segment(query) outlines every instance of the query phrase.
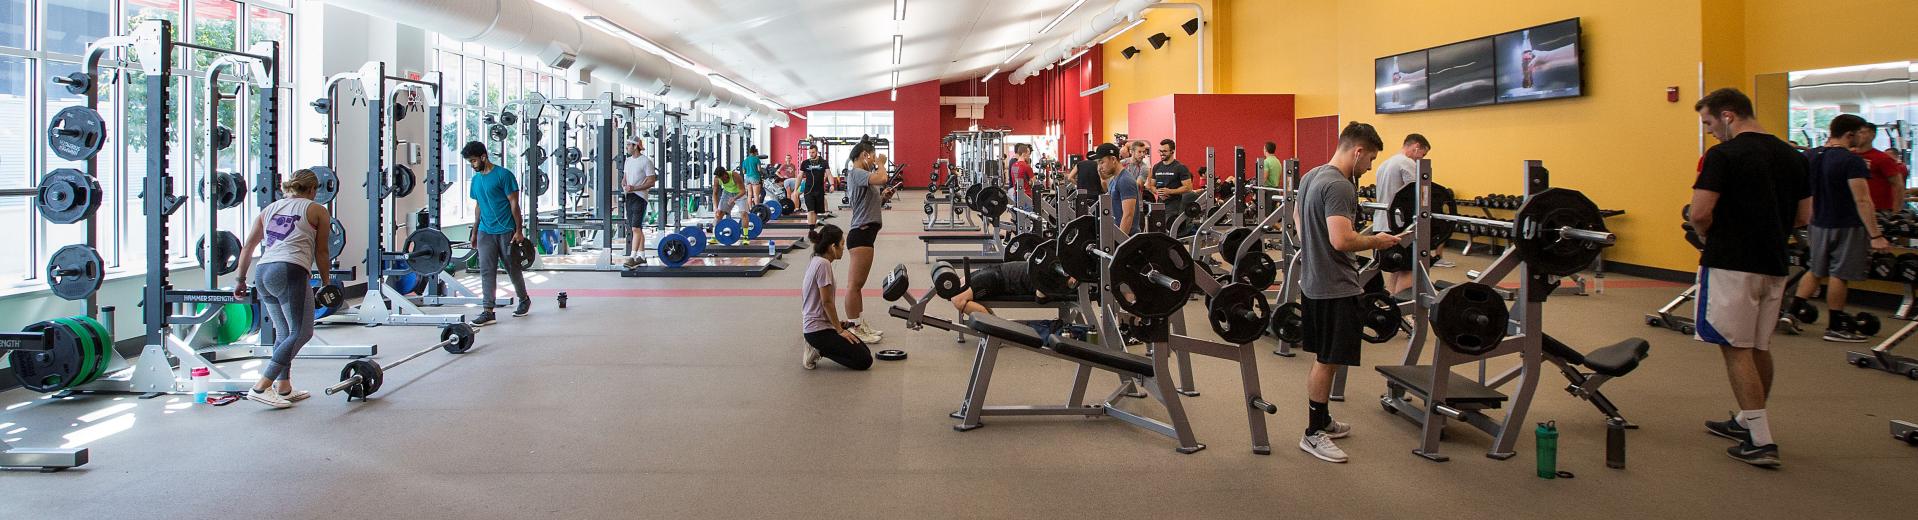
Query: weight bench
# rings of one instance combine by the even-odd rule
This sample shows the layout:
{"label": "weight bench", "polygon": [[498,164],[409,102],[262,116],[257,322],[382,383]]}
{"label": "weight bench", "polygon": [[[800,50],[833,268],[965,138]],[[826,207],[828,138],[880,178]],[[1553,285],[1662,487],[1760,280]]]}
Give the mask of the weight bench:
{"label": "weight bench", "polygon": [[1591,403],[1612,422],[1636,430],[1636,425],[1625,420],[1614,405],[1601,393],[1600,388],[1606,381],[1625,376],[1637,368],[1642,360],[1649,356],[1649,342],[1640,338],[1632,338],[1595,350],[1588,354],[1579,352],[1547,334],[1543,334],[1541,340],[1542,352],[1546,360],[1557,366],[1570,383],[1566,388],[1567,392]]}
{"label": "weight bench", "polygon": [[[973,313],[967,316],[965,326],[983,337],[976,352],[974,365],[961,408],[950,416],[962,420],[953,429],[964,432],[982,427],[982,416],[1108,416],[1176,440],[1178,453],[1190,454],[1206,448],[1194,439],[1178,393],[1171,380],[1156,375],[1166,371],[1167,358],[1162,354],[1149,358],[1059,336],[1043,337],[1026,325],[983,313]],[[1073,386],[1064,405],[985,405],[985,399],[1000,351],[1007,347],[1015,347],[1077,364]],[[1171,422],[1163,422],[1115,407],[1116,402],[1129,394],[1135,380],[1153,389],[1149,395],[1166,408]],[[1119,375],[1122,383],[1101,402],[1085,404],[1085,393],[1093,368]]]}
{"label": "weight bench", "polygon": [[[993,234],[965,234],[963,235],[924,235],[919,237],[922,241],[925,260],[928,264],[939,261],[953,261],[964,258],[976,262],[996,263],[1004,260],[1004,252],[998,236]],[[959,249],[959,245],[969,245],[974,247]],[[953,246],[935,249],[934,246]]]}

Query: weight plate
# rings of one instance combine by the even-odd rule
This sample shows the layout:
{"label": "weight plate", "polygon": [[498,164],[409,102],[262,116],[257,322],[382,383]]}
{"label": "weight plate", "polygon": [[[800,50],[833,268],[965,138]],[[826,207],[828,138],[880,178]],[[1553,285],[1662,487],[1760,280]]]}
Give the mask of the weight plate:
{"label": "weight plate", "polygon": [[96,250],[84,244],[71,244],[61,248],[49,259],[46,268],[46,277],[49,288],[55,295],[67,300],[78,300],[83,299],[97,291],[104,277],[104,262]]}
{"label": "weight plate", "polygon": [[104,371],[104,365],[107,361],[98,341],[94,336],[94,331],[86,327],[70,317],[61,317],[53,320],[61,327],[73,335],[83,357],[83,362],[80,371],[67,386],[71,387],[80,385],[95,379],[100,371]]}
{"label": "weight plate", "polygon": [[1179,241],[1161,233],[1144,233],[1135,235],[1119,245],[1114,252],[1110,271],[1113,277],[1107,282],[1116,304],[1128,313],[1145,318],[1165,318],[1183,307],[1194,288],[1192,258]]}
{"label": "weight plate", "polygon": [[996,186],[987,186],[978,190],[976,196],[972,198],[973,208],[981,214],[985,219],[997,221],[1007,209],[1009,202],[1007,193],[1002,189]]}
{"label": "weight plate", "polygon": [[509,256],[506,260],[522,271],[532,268],[538,259],[535,242],[529,240],[524,240],[510,244]]}
{"label": "weight plate", "polygon": [[345,391],[349,400],[354,399],[364,399],[378,391],[383,382],[383,373],[381,368],[375,361],[364,359],[352,360],[341,369],[340,381],[348,381],[357,375],[360,379],[360,383],[348,386]]}
{"label": "weight plate", "polygon": [[46,131],[49,146],[56,156],[68,161],[84,161],[95,156],[103,147],[106,137],[104,121],[96,110],[83,106],[70,106],[59,111],[51,120]]}
{"label": "weight plate", "polygon": [[733,245],[739,241],[744,230],[739,221],[731,218],[723,218],[714,225],[713,237],[719,244],[728,246]]}
{"label": "weight plate", "polygon": [[686,237],[676,233],[670,233],[661,238],[657,243],[656,248],[657,254],[662,264],[675,268],[684,265],[692,255],[689,250],[690,246]]}
{"label": "weight plate", "polygon": [[1252,229],[1248,228],[1236,228],[1226,234],[1220,244],[1219,253],[1221,258],[1228,259],[1236,259],[1239,255],[1240,249],[1244,242],[1252,233]]}
{"label": "weight plate", "polygon": [[777,221],[784,215],[784,211],[781,205],[776,201],[769,201],[762,205],[764,207],[769,211],[769,217],[764,221],[769,222]]}
{"label": "weight plate", "polygon": [[98,182],[78,169],[62,168],[51,171],[42,177],[36,197],[36,205],[41,216],[51,222],[58,224],[72,224],[92,217],[102,203],[103,193]]}
{"label": "weight plate", "polygon": [[1393,297],[1379,292],[1368,292],[1360,297],[1360,306],[1363,312],[1361,330],[1361,339],[1370,343],[1378,344],[1390,341],[1402,328],[1402,315],[1397,302]]}
{"label": "weight plate", "polygon": [[336,259],[342,254],[346,246],[346,233],[341,222],[336,217],[330,222],[330,227],[328,240],[329,252],[329,260]]}
{"label": "weight plate", "polygon": [[1470,356],[1483,355],[1496,349],[1504,339],[1508,330],[1510,315],[1503,299],[1491,286],[1476,282],[1464,282],[1440,292],[1437,302],[1431,308],[1431,326],[1436,339],[1456,352]]}
{"label": "weight plate", "polygon": [[1059,262],[1059,248],[1054,240],[1045,240],[1032,247],[1028,259],[1029,273],[1033,280],[1035,289],[1047,295],[1064,295],[1071,292],[1070,279]]}
{"label": "weight plate", "polygon": [[450,239],[438,229],[419,229],[410,234],[405,242],[405,249],[407,266],[415,273],[427,276],[433,276],[442,271],[451,260],[452,250]]}
{"label": "weight plate", "polygon": [[[761,223],[771,222],[777,218],[770,208],[762,204],[755,204],[749,211],[748,216],[757,218],[754,224],[755,229],[759,228]],[[756,238],[756,233],[750,238]]]}
{"label": "weight plate", "polygon": [[392,184],[389,194],[395,198],[403,198],[410,195],[418,183],[418,179],[414,171],[409,167],[403,164],[397,164],[392,167],[390,180]]}
{"label": "weight plate", "polygon": [[48,320],[32,324],[24,328],[25,333],[45,333],[50,336],[47,351],[14,350],[9,355],[9,361],[21,386],[35,392],[50,393],[69,388],[85,377],[84,369],[92,366],[88,359],[92,353],[90,348],[82,344],[82,339],[70,329],[54,320]]}
{"label": "weight plate", "polygon": [[91,90],[92,84],[92,79],[90,75],[85,72],[73,72],[61,78],[56,79],[55,82],[63,85],[65,89],[69,94],[78,95],[85,95]]}
{"label": "weight plate", "polygon": [[889,361],[897,361],[907,359],[908,355],[905,351],[894,349],[887,349],[874,352],[875,359]]}
{"label": "weight plate", "polygon": [[1084,215],[1068,223],[1060,232],[1058,242],[1059,263],[1068,275],[1079,280],[1095,282],[1099,280],[1099,265],[1096,257],[1089,252],[1089,248],[1097,247],[1100,222],[1095,215]]}
{"label": "weight plate", "polygon": [[457,338],[458,339],[441,347],[444,351],[455,354],[462,354],[470,350],[474,341],[474,331],[470,325],[463,323],[442,326],[440,337],[442,342]]}
{"label": "weight plate", "polygon": [[245,201],[247,193],[247,186],[243,175],[232,172],[215,172],[215,186],[218,190],[212,202],[220,209],[229,209],[241,206]]}
{"label": "weight plate", "polygon": [[578,196],[587,192],[587,179],[585,171],[577,167],[570,167],[566,169],[562,178],[564,192]]}
{"label": "weight plate", "polygon": [[328,204],[336,198],[339,188],[338,176],[331,168],[324,166],[315,166],[308,169],[315,174],[318,184],[314,199],[315,203]]}
{"label": "weight plate", "polygon": [[1215,333],[1228,343],[1243,344],[1254,342],[1263,335],[1265,326],[1270,318],[1270,308],[1262,289],[1254,285],[1235,283],[1224,286],[1208,301],[1208,318]]}
{"label": "weight plate", "polygon": [[1027,232],[1016,235],[1007,241],[1004,252],[1005,261],[1010,262],[1024,261],[1031,255],[1033,248],[1045,240],[1036,233]]}
{"label": "weight plate", "polygon": [[113,336],[102,323],[88,316],[81,315],[70,318],[84,327],[95,342],[97,347],[96,354],[98,361],[93,375],[82,379],[76,386],[93,382],[107,373],[112,357],[114,345]]}
{"label": "weight plate", "polygon": [[1283,342],[1296,344],[1302,341],[1304,324],[1301,304],[1294,302],[1279,305],[1273,310],[1270,320],[1274,335]]}
{"label": "weight plate", "polygon": [[[1417,199],[1419,184],[1413,183],[1403,187],[1394,196],[1386,214],[1388,230],[1393,233],[1399,233],[1412,226],[1417,220],[1419,209]],[[1454,222],[1441,218],[1431,218],[1427,249],[1437,249],[1450,240],[1457,226]],[[1430,186],[1431,201],[1427,206],[1434,213],[1456,213],[1456,203],[1449,189],[1435,183]]]}
{"label": "weight plate", "polygon": [[1233,264],[1233,281],[1243,283],[1262,289],[1269,287],[1277,280],[1277,263],[1263,250],[1256,249],[1244,252]]}
{"label": "weight plate", "polygon": [[1579,191],[1561,188],[1551,188],[1532,196],[1519,208],[1514,219],[1515,234],[1511,238],[1520,258],[1532,268],[1555,276],[1569,276],[1590,267],[1606,246],[1600,243],[1562,237],[1559,229],[1570,228],[1602,232],[1607,230],[1598,207]]}
{"label": "weight plate", "polygon": [[212,270],[217,274],[224,276],[237,270],[239,259],[241,244],[236,235],[229,231],[221,230],[214,233],[214,239],[210,244],[206,237],[202,236],[196,244],[196,257],[205,268]]}
{"label": "weight plate", "polygon": [[209,140],[211,145],[217,150],[225,150],[231,147],[234,141],[234,134],[231,129],[221,125],[216,124],[210,131]]}
{"label": "weight plate", "polygon": [[696,257],[702,254],[707,244],[707,237],[705,231],[701,228],[697,226],[687,226],[679,229],[679,234],[685,237],[690,247],[688,253],[690,257]]}

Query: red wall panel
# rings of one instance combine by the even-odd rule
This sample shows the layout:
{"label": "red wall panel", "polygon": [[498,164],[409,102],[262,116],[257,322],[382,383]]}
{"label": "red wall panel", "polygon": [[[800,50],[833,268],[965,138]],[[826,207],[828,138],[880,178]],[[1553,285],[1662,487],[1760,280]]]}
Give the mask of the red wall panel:
{"label": "red wall panel", "polygon": [[[1005,74],[996,75],[989,84],[973,79],[941,84],[940,93],[944,96],[981,96],[989,98],[982,118],[976,121],[980,129],[1006,129],[1017,135],[1043,135],[1057,132],[1060,137],[1060,149],[1035,151],[1035,155],[1046,154],[1059,158],[1074,154],[1083,155],[1088,149],[1088,140],[1093,143],[1107,141],[1099,134],[1103,118],[1103,93],[1081,98],[1078,93],[1103,82],[1103,75],[1097,59],[1079,59],[1066,66],[1044,71],[1020,85],[1010,85]],[[976,120],[956,117],[956,109],[942,106],[940,117],[941,134],[969,130]],[[1096,48],[1086,56],[1099,56]]]}
{"label": "red wall panel", "polygon": [[[1233,173],[1234,146],[1246,148],[1248,176],[1253,171],[1251,160],[1261,156],[1264,143],[1270,141],[1277,145],[1277,155],[1284,159],[1295,154],[1294,96],[1287,94],[1176,94],[1135,102],[1128,106],[1129,139],[1149,141],[1157,150],[1157,142],[1170,137],[1177,143],[1177,159],[1195,172],[1206,163],[1206,147],[1214,148],[1216,171],[1210,172],[1213,177],[1222,177]],[[1204,185],[1206,181],[1200,180],[1194,185]]]}
{"label": "red wall panel", "polygon": [[1298,119],[1297,124],[1297,142],[1301,173],[1329,162],[1336,149],[1339,127],[1338,116],[1323,116],[1321,117]]}
{"label": "red wall panel", "polygon": [[[802,115],[811,110],[858,111],[874,111],[889,110],[894,112],[893,162],[906,165],[905,176],[906,186],[923,186],[929,182],[929,171],[941,152],[940,86],[936,81],[900,86],[897,101],[891,101],[890,90],[794,109]],[[807,136],[807,121],[794,116],[788,128],[773,128],[771,132],[773,161],[783,161],[787,154],[793,155],[795,163],[804,159],[797,149],[798,142]]]}

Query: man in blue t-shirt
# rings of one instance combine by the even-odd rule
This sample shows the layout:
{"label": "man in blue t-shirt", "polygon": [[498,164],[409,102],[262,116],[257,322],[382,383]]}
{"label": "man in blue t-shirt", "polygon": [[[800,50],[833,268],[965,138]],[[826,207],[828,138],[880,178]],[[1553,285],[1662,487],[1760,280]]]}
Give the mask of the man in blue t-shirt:
{"label": "man in blue t-shirt", "polygon": [[511,258],[512,245],[526,240],[520,219],[519,185],[512,171],[490,162],[490,156],[484,144],[473,140],[463,147],[461,156],[475,172],[471,179],[469,194],[477,208],[471,244],[477,252],[482,284],[483,311],[471,322],[476,326],[484,326],[496,321],[494,313],[498,263],[504,263],[518,300],[513,316],[524,316],[529,313],[531,301],[528,297],[522,273],[515,262],[502,260]]}
{"label": "man in blue t-shirt", "polygon": [[1129,236],[1135,232],[1135,224],[1138,220],[1137,214],[1141,196],[1141,185],[1133,167],[1120,167],[1108,172],[1102,167],[1100,173],[1104,176],[1111,203],[1111,218],[1122,236]]}
{"label": "man in blue t-shirt", "polygon": [[1825,341],[1857,343],[1869,341],[1870,337],[1855,331],[1851,325],[1851,315],[1845,312],[1848,297],[1847,283],[1866,280],[1871,251],[1887,252],[1891,245],[1877,227],[1869,186],[1871,174],[1865,161],[1848,150],[1861,144],[1871,124],[1859,116],[1843,113],[1832,120],[1829,127],[1830,137],[1825,146],[1806,151],[1805,155],[1810,164],[1810,186],[1813,208],[1808,235],[1811,256],[1806,279],[1797,285],[1796,298],[1809,300],[1822,285],[1826,290],[1829,318]]}

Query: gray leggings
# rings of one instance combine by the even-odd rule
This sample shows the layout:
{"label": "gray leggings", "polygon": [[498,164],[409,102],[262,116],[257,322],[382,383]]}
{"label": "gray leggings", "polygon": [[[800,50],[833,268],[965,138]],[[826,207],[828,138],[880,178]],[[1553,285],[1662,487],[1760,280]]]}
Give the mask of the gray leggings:
{"label": "gray leggings", "polygon": [[260,299],[276,338],[271,359],[262,375],[263,379],[288,380],[290,364],[299,351],[313,336],[314,313],[311,289],[307,281],[311,275],[305,267],[285,262],[273,262],[260,265],[256,279]]}
{"label": "gray leggings", "polygon": [[511,234],[492,234],[476,231],[474,233],[474,246],[477,251],[479,269],[482,281],[482,290],[480,296],[484,299],[483,308],[489,310],[495,308],[497,279],[497,266],[504,263],[518,301],[523,302],[528,298],[523,277],[519,268],[511,262],[503,261],[511,256]]}

